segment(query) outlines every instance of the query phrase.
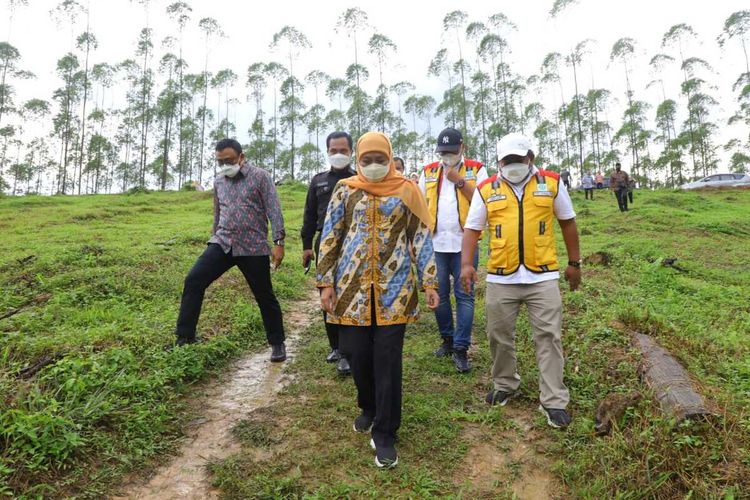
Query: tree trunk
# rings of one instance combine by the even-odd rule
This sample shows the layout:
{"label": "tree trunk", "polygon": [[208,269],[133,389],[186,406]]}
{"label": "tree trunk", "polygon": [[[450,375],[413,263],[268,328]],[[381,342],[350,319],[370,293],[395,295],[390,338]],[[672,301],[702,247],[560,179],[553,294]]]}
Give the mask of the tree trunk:
{"label": "tree trunk", "polygon": [[704,399],[695,389],[689,374],[667,350],[658,345],[654,339],[647,335],[636,333],[633,337],[633,345],[639,349],[643,357],[639,370],[641,378],[654,392],[663,412],[674,417],[679,421],[711,415]]}

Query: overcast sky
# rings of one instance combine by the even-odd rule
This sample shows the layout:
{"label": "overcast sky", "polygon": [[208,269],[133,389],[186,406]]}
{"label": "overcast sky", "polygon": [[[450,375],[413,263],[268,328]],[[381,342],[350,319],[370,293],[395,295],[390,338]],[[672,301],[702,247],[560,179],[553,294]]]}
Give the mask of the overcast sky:
{"label": "overcast sky", "polygon": [[[387,35],[399,46],[385,76],[387,83],[407,80],[417,85],[416,93],[431,94],[439,101],[447,82],[426,76],[428,63],[443,44],[453,51],[456,39],[443,35],[442,20],[447,12],[458,9],[468,12],[469,21],[486,21],[489,16],[501,11],[518,25],[519,30],[508,38],[512,52],[510,61],[515,71],[528,76],[538,72],[544,55],[552,51],[565,52],[583,39],[595,39],[594,51],[586,60],[578,82],[581,92],[589,89],[593,74],[596,86],[610,89],[619,102],[613,102],[608,114],[610,122],[619,127],[624,97],[624,78],[622,65],[609,62],[609,51],[616,40],[624,35],[637,40],[638,58],[633,68],[632,83],[637,97],[655,104],[662,98],[659,88],[644,89],[653,78],[647,63],[654,54],[663,51],[660,40],[669,27],[678,23],[688,23],[697,31],[700,40],[686,47],[686,55],[702,56],[715,68],[702,76],[716,89],[711,92],[720,102],[715,115],[721,130],[719,143],[748,133],[742,127],[728,128],[725,121],[738,106],[730,86],[744,69],[744,61],[739,41],[731,41],[723,50],[715,43],[725,20],[732,12],[749,8],[748,0],[716,0],[712,2],[693,0],[581,0],[553,20],[548,15],[553,0],[500,1],[492,2],[475,0],[415,2],[390,0],[368,3],[351,0],[291,1],[189,0],[194,12],[185,37],[185,55],[191,71],[200,72],[204,55],[203,38],[196,26],[199,18],[216,17],[227,37],[212,48],[209,70],[230,68],[240,75],[240,83],[233,92],[240,102],[229,116],[237,122],[240,139],[245,139],[252,109],[244,84],[247,66],[254,62],[275,60],[284,63],[284,56],[268,50],[273,34],[285,25],[293,25],[307,35],[314,47],[302,54],[295,72],[301,76],[316,68],[340,78],[354,57],[351,41],[333,30],[338,17],[347,7],[358,6],[369,14],[369,26],[359,34],[361,58],[372,69],[367,91],[374,93],[377,81],[376,61],[365,53],[366,41],[374,31]],[[9,39],[22,53],[21,67],[37,74],[37,80],[17,85],[18,102],[33,97],[50,99],[53,90],[61,85],[55,73],[56,61],[70,48],[71,30],[69,24],[58,26],[48,13],[60,2],[53,0],[29,0],[29,6],[18,9]],[[133,56],[137,37],[147,18],[141,4],[127,0],[90,0],[91,28],[100,43],[91,63],[105,61],[113,64]],[[147,21],[153,29],[159,58],[161,39],[177,32],[164,10],[173,0],[152,0]],[[684,109],[685,103],[679,96],[680,74],[674,66],[667,81],[667,91]],[[572,95],[572,70],[563,68],[566,99]],[[543,96],[546,106],[557,105],[551,94]],[[77,35],[85,29],[83,18],[72,31]],[[470,47],[464,47],[466,59],[475,64]],[[0,26],[2,38],[8,37],[8,25]]]}

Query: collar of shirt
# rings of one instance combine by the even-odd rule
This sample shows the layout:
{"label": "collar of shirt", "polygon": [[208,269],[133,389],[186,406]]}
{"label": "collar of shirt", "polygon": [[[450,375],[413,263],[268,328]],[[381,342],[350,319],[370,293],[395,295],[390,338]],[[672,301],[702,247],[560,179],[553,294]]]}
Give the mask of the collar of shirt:
{"label": "collar of shirt", "polygon": [[347,178],[355,174],[350,164],[347,168],[341,169],[336,169],[332,167],[329,171],[329,175],[339,178]]}
{"label": "collar of shirt", "polygon": [[241,165],[240,170],[240,171],[244,177],[247,177],[250,167],[249,163],[246,161]]}

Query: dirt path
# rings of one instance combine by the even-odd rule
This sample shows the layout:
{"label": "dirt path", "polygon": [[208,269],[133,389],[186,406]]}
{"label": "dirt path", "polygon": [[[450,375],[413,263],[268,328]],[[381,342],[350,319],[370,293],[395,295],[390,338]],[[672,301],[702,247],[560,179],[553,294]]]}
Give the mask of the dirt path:
{"label": "dirt path", "polygon": [[308,326],[318,307],[318,294],[313,290],[306,300],[297,302],[293,310],[284,315],[285,328],[287,332],[287,361],[283,363],[273,363],[269,362],[270,348],[240,359],[220,380],[210,383],[198,401],[199,407],[204,409],[200,418],[192,422],[186,431],[186,439],[178,454],[170,463],[159,469],[144,485],[142,480],[126,484],[114,499],[203,499],[218,498],[218,492],[211,487],[207,464],[226,458],[240,450],[240,445],[232,436],[231,431],[235,424],[247,416],[251,411],[271,404],[277,392],[289,383],[290,379],[285,373],[284,367],[292,361],[297,350],[300,335]]}
{"label": "dirt path", "polygon": [[550,441],[546,434],[547,430],[535,424],[535,404],[513,400],[503,409],[504,417],[512,422],[511,428],[501,432],[495,432],[478,424],[470,424],[464,431],[465,442],[475,443],[468,451],[463,463],[454,474],[454,484],[468,486],[470,495],[475,498],[498,498],[498,492],[503,491],[509,496],[523,500],[549,499],[559,497],[561,490],[557,480],[552,472],[552,461],[546,454]]}

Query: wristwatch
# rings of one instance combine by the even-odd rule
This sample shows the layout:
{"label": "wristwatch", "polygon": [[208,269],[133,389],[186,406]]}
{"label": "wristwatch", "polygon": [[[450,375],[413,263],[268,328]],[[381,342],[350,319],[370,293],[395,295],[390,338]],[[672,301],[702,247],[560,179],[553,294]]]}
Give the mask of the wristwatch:
{"label": "wristwatch", "polygon": [[573,266],[571,267],[580,268],[581,266],[581,261],[579,260],[575,261],[572,260],[568,261],[568,266]]}
{"label": "wristwatch", "polygon": [[465,185],[465,181],[463,178],[460,180],[455,184],[458,189],[462,189]]}
{"label": "wristwatch", "polygon": [[284,246],[284,239],[277,239],[279,240],[274,240],[274,245],[279,246]]}

